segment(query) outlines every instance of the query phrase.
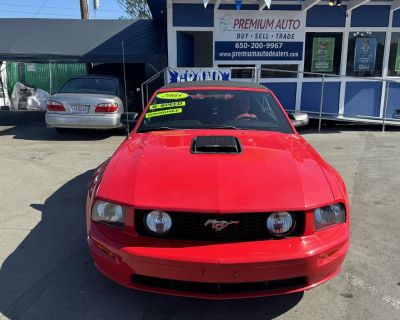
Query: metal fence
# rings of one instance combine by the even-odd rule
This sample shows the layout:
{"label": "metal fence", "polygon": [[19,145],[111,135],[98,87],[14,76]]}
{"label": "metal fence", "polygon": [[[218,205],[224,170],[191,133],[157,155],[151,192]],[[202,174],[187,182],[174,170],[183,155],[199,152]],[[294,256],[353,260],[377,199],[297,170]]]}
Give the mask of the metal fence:
{"label": "metal fence", "polygon": [[85,74],[87,73],[85,64],[73,64],[39,63],[8,62],[7,62],[6,64],[7,76],[7,86],[8,94],[11,96],[12,91],[16,82],[20,82],[46,91],[50,93],[58,91],[65,82],[73,76]]}
{"label": "metal fence", "polygon": [[[324,119],[329,120],[363,122],[367,123],[380,124],[382,125],[382,131],[385,131],[386,125],[400,125],[400,113],[399,118],[391,117],[387,115],[390,90],[395,88],[400,89],[400,81],[395,79],[391,79],[380,77],[373,77],[363,78],[352,76],[336,75],[320,73],[310,72],[280,70],[278,72],[296,74],[296,77],[291,78],[295,82],[300,74],[302,75],[301,83],[307,83],[311,78],[313,83],[321,84],[321,90],[319,100],[319,111],[303,111],[309,114],[313,118],[317,118],[319,122],[318,126],[318,130],[321,131],[321,123]],[[343,82],[341,81],[350,82],[352,81],[357,82],[379,82],[382,86],[384,95],[381,98],[383,105],[382,111],[380,111],[380,116],[375,116],[355,115],[347,116],[340,113],[331,113],[323,111],[325,103],[324,101],[326,84],[330,82]],[[258,72],[257,82],[260,82],[260,75],[262,71],[277,71],[276,69],[260,68]],[[269,82],[266,77],[263,82]],[[400,100],[399,102],[399,110],[400,108]]]}

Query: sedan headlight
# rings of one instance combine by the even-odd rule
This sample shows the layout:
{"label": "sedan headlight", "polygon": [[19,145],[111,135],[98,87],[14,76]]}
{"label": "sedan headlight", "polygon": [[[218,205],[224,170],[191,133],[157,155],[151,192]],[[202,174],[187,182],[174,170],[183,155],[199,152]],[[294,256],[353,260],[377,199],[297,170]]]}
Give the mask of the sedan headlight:
{"label": "sedan headlight", "polygon": [[291,213],[287,212],[274,212],[269,215],[266,222],[267,228],[270,233],[275,236],[281,237],[289,235],[294,228],[295,224],[295,220]]}
{"label": "sedan headlight", "polygon": [[346,218],[346,214],[345,207],[341,204],[334,204],[326,206],[314,210],[314,230],[320,230],[331,226],[340,223],[344,223]]}
{"label": "sedan headlight", "polygon": [[123,206],[108,202],[104,201],[96,201],[92,209],[92,220],[102,222],[113,226],[122,228],[125,224],[125,209]]}

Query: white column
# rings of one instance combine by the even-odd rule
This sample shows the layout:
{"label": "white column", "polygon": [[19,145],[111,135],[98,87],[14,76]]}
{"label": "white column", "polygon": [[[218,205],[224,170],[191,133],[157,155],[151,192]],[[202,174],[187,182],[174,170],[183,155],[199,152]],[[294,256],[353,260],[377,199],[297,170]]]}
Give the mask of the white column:
{"label": "white column", "polygon": [[305,29],[303,43],[303,56],[302,60],[298,65],[298,71],[301,72],[297,74],[298,79],[297,77],[296,96],[295,107],[295,111],[299,111],[301,107],[302,87],[304,77],[302,72],[304,71],[305,57],[305,44],[306,40],[307,26]]}
{"label": "white column", "polygon": [[[388,26],[385,39],[384,54],[383,59],[383,63],[382,78],[386,79],[388,74],[389,55],[390,53],[391,34],[393,15],[393,11],[391,10],[390,12]],[[386,101],[385,97],[386,91],[386,84],[387,84],[384,80],[382,83],[381,99],[380,110],[379,116],[382,117],[384,116],[384,110]],[[390,86],[389,89],[390,91]]]}
{"label": "white column", "polygon": [[177,65],[177,52],[176,35],[176,31],[173,27],[173,0],[167,0],[167,26],[168,48],[168,67],[176,67]]}
{"label": "white column", "polygon": [[[351,24],[351,12],[346,15],[344,34],[343,32],[342,45],[341,63],[340,70],[340,75],[345,76],[346,76],[347,61],[348,49],[349,31]],[[345,99],[346,79],[343,77],[341,77],[340,87],[339,106],[339,116],[343,116],[344,112]]]}

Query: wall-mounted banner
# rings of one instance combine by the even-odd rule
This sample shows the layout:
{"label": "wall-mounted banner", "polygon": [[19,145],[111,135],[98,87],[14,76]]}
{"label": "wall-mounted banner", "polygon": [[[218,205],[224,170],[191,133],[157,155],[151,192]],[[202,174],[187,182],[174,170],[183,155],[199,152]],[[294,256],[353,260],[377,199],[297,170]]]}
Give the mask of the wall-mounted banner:
{"label": "wall-mounted banner", "polygon": [[205,81],[209,80],[216,81],[231,81],[231,70],[224,68],[215,69],[209,68],[199,68],[195,69],[191,68],[189,69],[167,69],[167,82],[170,83],[182,82],[193,81]]}
{"label": "wall-mounted banner", "polygon": [[396,60],[395,65],[395,72],[400,72],[400,41],[399,39],[397,46]]}
{"label": "wall-mounted banner", "polygon": [[354,71],[374,71],[375,67],[376,56],[377,42],[377,38],[357,38],[355,46],[354,63]]}
{"label": "wall-mounted banner", "polygon": [[215,61],[228,61],[232,62],[239,61],[258,61],[262,60],[275,61],[302,61],[303,53],[303,46],[305,31],[305,13],[301,11],[269,11],[265,10],[261,11],[253,11],[247,10],[235,11],[215,10],[215,17],[214,37],[215,45]]}
{"label": "wall-mounted banner", "polygon": [[335,38],[330,37],[330,38],[313,38],[312,62],[311,71],[314,72],[332,72],[333,68]]}

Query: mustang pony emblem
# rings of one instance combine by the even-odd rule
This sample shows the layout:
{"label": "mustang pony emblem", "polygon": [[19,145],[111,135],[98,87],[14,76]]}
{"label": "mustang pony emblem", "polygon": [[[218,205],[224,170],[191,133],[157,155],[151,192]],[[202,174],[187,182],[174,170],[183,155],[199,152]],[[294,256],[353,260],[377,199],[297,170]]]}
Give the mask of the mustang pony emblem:
{"label": "mustang pony emblem", "polygon": [[238,221],[221,221],[214,219],[208,219],[204,224],[204,226],[210,225],[211,224],[213,230],[217,231],[221,231],[222,230],[228,226],[232,224],[237,224],[240,222]]}

